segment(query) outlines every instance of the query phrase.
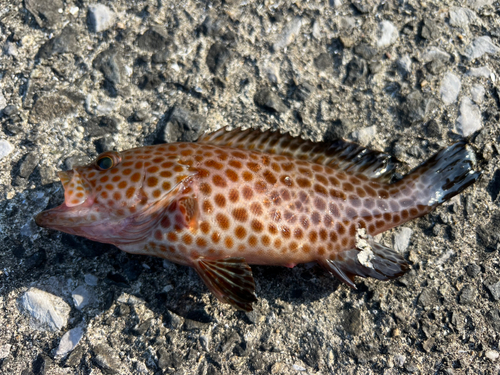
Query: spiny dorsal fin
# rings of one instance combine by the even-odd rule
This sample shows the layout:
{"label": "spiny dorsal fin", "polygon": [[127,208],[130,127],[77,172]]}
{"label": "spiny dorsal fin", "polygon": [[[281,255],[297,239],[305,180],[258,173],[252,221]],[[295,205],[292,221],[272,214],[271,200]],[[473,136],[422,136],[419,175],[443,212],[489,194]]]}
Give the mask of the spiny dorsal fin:
{"label": "spiny dorsal fin", "polygon": [[325,142],[313,142],[289,135],[270,130],[263,132],[259,130],[249,129],[243,131],[236,129],[228,131],[223,128],[215,132],[203,135],[198,142],[221,146],[224,146],[287,156],[320,164],[355,174],[360,174],[380,182],[389,182],[392,177],[395,166],[393,158],[389,155],[380,152],[369,150],[359,145],[339,139],[329,143]]}

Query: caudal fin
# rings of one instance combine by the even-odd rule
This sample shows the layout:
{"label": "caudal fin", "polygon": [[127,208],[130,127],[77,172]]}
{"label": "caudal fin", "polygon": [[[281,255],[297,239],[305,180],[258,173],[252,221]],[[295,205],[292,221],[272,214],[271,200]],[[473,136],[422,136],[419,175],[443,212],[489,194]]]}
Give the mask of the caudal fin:
{"label": "caudal fin", "polygon": [[481,172],[474,169],[476,166],[476,157],[474,151],[463,141],[451,145],[447,148],[440,151],[410,173],[397,183],[403,186],[406,184],[411,184],[415,190],[418,200],[418,204],[434,207],[458,194],[478,180]]}

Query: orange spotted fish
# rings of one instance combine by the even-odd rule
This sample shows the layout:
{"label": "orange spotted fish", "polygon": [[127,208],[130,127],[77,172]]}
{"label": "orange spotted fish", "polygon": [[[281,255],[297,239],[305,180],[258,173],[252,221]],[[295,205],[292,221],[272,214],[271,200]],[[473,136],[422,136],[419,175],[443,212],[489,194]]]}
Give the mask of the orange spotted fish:
{"label": "orange spotted fish", "polygon": [[109,151],[99,155],[93,164],[58,173],[66,193],[63,205],[37,214],[36,221],[38,225],[114,245],[129,253],[154,255],[176,263],[193,267],[218,300],[250,312],[256,299],[254,282],[249,264],[293,266],[299,263],[317,262],[339,279],[354,288],[354,276],[369,277],[386,280],[403,275],[408,269],[408,264],[401,255],[373,240],[373,236],[430,212],[437,206],[459,193],[478,179],[481,173],[475,170],[475,154],[463,141],[439,152],[399,181],[391,183],[394,167],[392,157],[340,140],[329,143],[314,143],[278,133],[249,130],[222,130],[204,136],[196,143],[177,143],[148,146],[120,152]]}

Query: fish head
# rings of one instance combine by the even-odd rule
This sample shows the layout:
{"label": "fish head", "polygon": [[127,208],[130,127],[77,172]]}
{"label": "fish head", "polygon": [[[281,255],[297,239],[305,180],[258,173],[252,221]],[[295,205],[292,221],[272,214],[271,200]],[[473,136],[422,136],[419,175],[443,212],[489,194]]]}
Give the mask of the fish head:
{"label": "fish head", "polygon": [[148,215],[154,215],[153,211],[159,211],[159,203],[168,200],[178,185],[186,177],[185,166],[179,164],[179,155],[172,153],[154,151],[155,145],[121,152],[109,151],[98,156],[93,163],[83,166],[77,166],[68,171],[59,172],[59,177],[64,188],[64,203],[57,207],[42,212],[36,216],[35,221],[39,226],[62,231],[68,233],[85,237],[96,241],[115,244],[135,242],[140,236],[145,236],[149,221]]}

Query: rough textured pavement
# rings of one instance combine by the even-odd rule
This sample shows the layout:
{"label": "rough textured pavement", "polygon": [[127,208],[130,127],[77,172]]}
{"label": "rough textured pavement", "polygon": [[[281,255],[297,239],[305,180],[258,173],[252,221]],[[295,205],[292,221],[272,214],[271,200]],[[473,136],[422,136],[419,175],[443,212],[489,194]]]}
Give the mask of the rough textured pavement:
{"label": "rough textured pavement", "polygon": [[[242,1],[122,0],[91,3],[85,0],[0,0],[0,373],[9,374],[295,374],[401,374],[498,374],[500,370],[500,266],[499,262],[500,188],[499,103],[500,3],[492,0],[434,1],[418,0]],[[120,150],[156,142],[193,141],[204,131],[226,126],[277,129],[315,141],[342,137],[397,156],[401,175],[444,147],[465,136],[478,153],[478,163],[484,175],[478,183],[431,214],[382,235],[382,242],[397,249],[412,265],[406,276],[391,282],[357,279],[357,291],[340,284],[314,264],[293,268],[253,267],[259,301],[248,315],[217,302],[192,270],[153,258],[124,254],[115,248],[36,227],[32,216],[44,209],[62,203],[63,193],[55,172],[90,160],[104,150]]]}

